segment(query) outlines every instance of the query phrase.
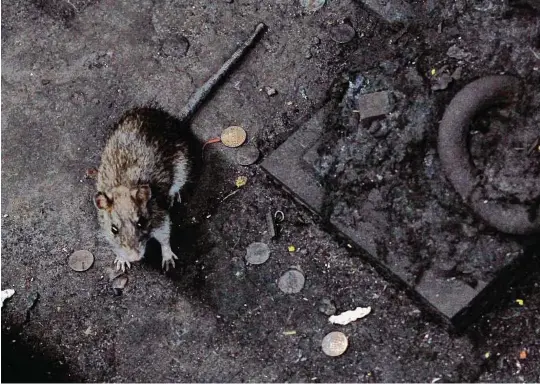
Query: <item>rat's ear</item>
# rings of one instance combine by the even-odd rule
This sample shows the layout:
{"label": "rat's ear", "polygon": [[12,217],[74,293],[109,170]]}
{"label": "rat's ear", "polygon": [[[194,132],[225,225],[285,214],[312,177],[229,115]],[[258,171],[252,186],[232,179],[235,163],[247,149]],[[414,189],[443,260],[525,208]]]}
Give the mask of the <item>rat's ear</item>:
{"label": "rat's ear", "polygon": [[112,200],[107,197],[103,192],[97,192],[94,197],[94,205],[99,209],[107,209],[111,207],[112,205]]}
{"label": "rat's ear", "polygon": [[136,188],[132,189],[131,194],[134,199],[138,202],[142,204],[145,204],[150,200],[151,196],[151,189],[149,185],[147,184],[142,184],[144,185],[140,185]]}

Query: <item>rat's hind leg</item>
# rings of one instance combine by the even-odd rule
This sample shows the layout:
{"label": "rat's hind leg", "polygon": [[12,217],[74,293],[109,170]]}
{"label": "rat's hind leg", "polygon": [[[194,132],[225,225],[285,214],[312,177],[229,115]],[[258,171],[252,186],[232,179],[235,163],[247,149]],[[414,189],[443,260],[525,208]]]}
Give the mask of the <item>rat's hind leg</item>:
{"label": "rat's hind leg", "polygon": [[178,258],[173,252],[170,246],[170,229],[171,223],[169,215],[167,214],[162,224],[153,231],[152,234],[153,237],[160,242],[162,251],[162,266],[167,272],[170,266],[175,267],[175,263],[174,260]]}
{"label": "rat's hind leg", "polygon": [[172,206],[176,203],[181,203],[180,189],[185,185],[188,175],[188,169],[189,165],[188,162],[183,154],[179,154],[178,158],[175,160],[174,167],[173,185],[171,187],[169,191],[170,202],[170,206]]}

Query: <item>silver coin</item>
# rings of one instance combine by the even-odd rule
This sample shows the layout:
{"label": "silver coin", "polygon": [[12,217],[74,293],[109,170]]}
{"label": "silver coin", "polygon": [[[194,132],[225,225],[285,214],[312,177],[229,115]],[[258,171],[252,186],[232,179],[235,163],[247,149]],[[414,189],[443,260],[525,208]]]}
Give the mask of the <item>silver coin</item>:
{"label": "silver coin", "polygon": [[300,0],[301,5],[308,11],[313,12],[314,12],[321,8],[325,5],[325,0]]}
{"label": "silver coin", "polygon": [[94,255],[88,251],[84,250],[79,250],[74,252],[73,252],[69,258],[68,263],[71,269],[80,272],[88,270],[92,265],[94,261]]}
{"label": "silver coin", "polygon": [[260,153],[258,148],[253,145],[246,145],[237,149],[236,154],[236,159],[237,163],[244,166],[248,166],[253,164],[259,159]]}
{"label": "silver coin", "polygon": [[341,332],[331,332],[324,337],[322,341],[322,349],[325,354],[329,356],[334,357],[342,355],[346,350],[348,346],[348,340],[346,336]]}
{"label": "silver coin", "polygon": [[255,265],[261,264],[265,262],[269,259],[270,254],[270,250],[267,244],[260,242],[254,242],[248,246],[246,254],[246,259],[247,263]]}
{"label": "silver coin", "polygon": [[296,293],[300,292],[303,288],[305,283],[305,278],[303,274],[299,271],[294,269],[290,269],[281,276],[278,282],[278,286],[281,291],[288,294]]}

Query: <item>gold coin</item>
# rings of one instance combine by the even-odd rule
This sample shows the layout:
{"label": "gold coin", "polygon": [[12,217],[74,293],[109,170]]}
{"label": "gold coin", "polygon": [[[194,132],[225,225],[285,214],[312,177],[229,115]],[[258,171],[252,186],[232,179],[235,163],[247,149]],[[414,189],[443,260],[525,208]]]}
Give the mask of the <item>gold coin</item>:
{"label": "gold coin", "polygon": [[221,136],[221,140],[224,145],[228,147],[238,147],[244,143],[247,137],[246,131],[242,127],[238,126],[232,126],[227,128],[222,132]]}
{"label": "gold coin", "polygon": [[71,269],[80,272],[88,270],[92,265],[94,261],[94,255],[88,251],[84,250],[79,250],[74,252],[73,252],[69,258],[68,263]]}
{"label": "gold coin", "polygon": [[324,337],[322,341],[322,349],[325,354],[329,356],[334,357],[342,355],[346,350],[348,346],[348,340],[346,336],[341,332],[331,332]]}

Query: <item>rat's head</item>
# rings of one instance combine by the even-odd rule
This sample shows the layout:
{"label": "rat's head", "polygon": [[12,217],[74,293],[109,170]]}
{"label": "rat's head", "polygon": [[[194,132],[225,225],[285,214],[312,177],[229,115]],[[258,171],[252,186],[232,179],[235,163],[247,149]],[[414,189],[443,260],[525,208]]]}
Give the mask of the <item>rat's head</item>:
{"label": "rat's head", "polygon": [[150,234],[148,203],[151,197],[151,191],[149,185],[141,185],[132,189],[122,186],[114,188],[108,191],[98,192],[94,197],[94,204],[99,209],[100,223],[107,237],[113,246],[118,257],[123,260],[131,262],[139,261],[144,255],[144,251]]}

